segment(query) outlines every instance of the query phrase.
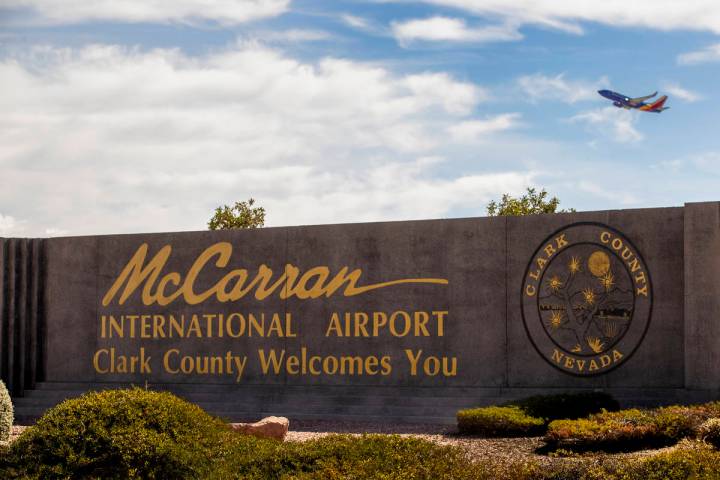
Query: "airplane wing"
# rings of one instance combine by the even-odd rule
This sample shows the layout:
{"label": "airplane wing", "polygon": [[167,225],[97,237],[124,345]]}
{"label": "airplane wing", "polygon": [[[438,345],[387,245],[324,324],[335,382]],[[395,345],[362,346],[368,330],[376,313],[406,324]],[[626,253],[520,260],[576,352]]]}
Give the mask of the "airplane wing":
{"label": "airplane wing", "polygon": [[657,91],[647,96],[646,96],[634,98],[630,98],[627,102],[632,105],[636,105],[641,103],[657,95]]}

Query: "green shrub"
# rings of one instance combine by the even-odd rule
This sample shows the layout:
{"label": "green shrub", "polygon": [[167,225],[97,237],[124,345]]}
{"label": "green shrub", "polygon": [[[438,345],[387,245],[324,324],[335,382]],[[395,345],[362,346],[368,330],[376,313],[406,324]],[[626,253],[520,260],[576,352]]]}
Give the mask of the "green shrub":
{"label": "green shrub", "polygon": [[600,392],[582,392],[584,393],[533,396],[512,402],[502,406],[481,407],[458,411],[457,416],[459,434],[472,434],[490,436],[510,436],[540,434],[544,433],[547,423],[556,419],[572,419],[582,417],[605,410],[613,411],[619,408],[618,402],[608,394]]}
{"label": "green shrub", "polygon": [[252,447],[252,452],[243,441],[237,442],[230,448],[230,453],[214,473],[212,478],[223,479],[267,479],[272,478],[319,479],[448,479],[467,480],[483,478],[479,467],[474,465],[458,448],[438,445],[428,441],[415,438],[404,438],[398,435],[332,435],[308,442],[263,443]]}
{"label": "green shrub", "polygon": [[211,469],[212,462],[219,453],[223,439],[231,433],[222,422],[206,414],[203,410],[168,393],[132,389],[128,390],[113,390],[86,394],[78,398],[65,401],[50,410],[32,427],[26,430],[11,446],[7,460],[18,475],[45,478],[204,478]]}
{"label": "green shrub", "polygon": [[629,450],[648,447],[655,447],[673,444],[683,438],[694,436],[700,425],[717,412],[718,403],[690,406],[673,406],[647,410],[631,409],[614,412],[604,412],[592,415],[588,419],[566,420],[556,420],[549,424],[546,439],[553,448],[572,448],[580,450]]}
{"label": "green shrub", "polygon": [[697,436],[702,440],[716,447],[716,448],[720,448],[720,418],[712,418],[701,424],[697,431]]}
{"label": "green shrub", "polygon": [[701,442],[684,440],[679,443],[677,448],[646,457],[622,458],[617,456],[603,455],[584,456],[575,458],[571,461],[550,463],[531,460],[507,463],[497,462],[488,465],[483,476],[479,477],[483,480],[688,480],[720,480],[720,470],[717,466],[720,462],[720,452]]}
{"label": "green shrub", "polygon": [[607,476],[608,479],[637,480],[720,480],[720,472],[718,466],[720,462],[720,454],[711,447],[698,442],[687,442],[676,449],[668,452],[660,453],[649,458],[636,461],[621,466],[614,476]]}
{"label": "green shrub", "polygon": [[582,392],[576,393],[534,396],[511,402],[507,405],[519,406],[529,415],[539,418],[544,418],[550,421],[558,419],[579,419],[603,410],[610,411],[617,411],[620,407],[619,403],[609,394],[602,392]]}
{"label": "green shrub", "polygon": [[4,383],[0,379],[0,442],[8,442],[14,419],[14,414],[13,407],[10,395]]}
{"label": "green shrub", "polygon": [[469,434],[489,436],[515,436],[534,435],[542,433],[545,423],[545,419],[532,417],[521,408],[517,406],[492,406],[457,411],[457,417],[459,434]]}

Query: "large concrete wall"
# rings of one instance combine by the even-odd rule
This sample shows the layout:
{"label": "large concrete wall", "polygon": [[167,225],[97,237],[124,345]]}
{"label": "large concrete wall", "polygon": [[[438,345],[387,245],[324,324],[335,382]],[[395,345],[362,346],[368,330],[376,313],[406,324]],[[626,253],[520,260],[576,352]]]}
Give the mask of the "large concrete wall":
{"label": "large concrete wall", "polygon": [[[631,402],[675,398],[710,398],[717,394],[720,378],[720,286],[720,203],[702,203],[683,207],[498,218],[482,218],[274,228],[254,230],[57,238],[21,243],[17,240],[3,240],[2,373],[18,398],[38,380],[44,385],[148,384],[180,391],[221,390],[241,395],[301,387],[306,394],[343,390],[359,398],[388,392],[400,396],[437,395],[499,400],[542,391],[604,389]],[[249,287],[263,264],[273,271],[267,285],[281,281],[277,289],[258,299],[258,284]],[[211,291],[226,278],[222,291],[230,292],[242,273],[245,268],[247,292],[224,300]],[[266,317],[264,333],[248,335],[250,315]],[[219,337],[217,316],[211,320],[212,337],[208,337],[206,314],[233,318]],[[133,274],[121,275],[134,257],[137,262],[135,283],[120,300]],[[277,370],[262,363],[272,353],[286,356]],[[297,268],[297,282],[281,282],[287,264]],[[198,373],[197,358],[208,359],[215,372]],[[182,335],[172,328],[170,316],[186,321]],[[184,284],[194,263],[199,268],[192,286]],[[204,265],[196,263],[207,249],[217,248]],[[330,280],[344,273],[347,281],[330,289]],[[345,331],[345,314],[361,322]],[[346,275],[359,271],[354,292]],[[107,294],[118,281],[115,295]]]}

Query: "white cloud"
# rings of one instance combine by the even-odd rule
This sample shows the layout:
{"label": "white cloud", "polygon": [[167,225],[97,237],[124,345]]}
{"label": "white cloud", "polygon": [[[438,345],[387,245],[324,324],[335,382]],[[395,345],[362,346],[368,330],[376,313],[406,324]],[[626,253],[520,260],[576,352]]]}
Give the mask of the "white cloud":
{"label": "white cloud", "polygon": [[266,43],[294,43],[309,42],[327,40],[333,37],[331,34],[325,31],[320,30],[302,29],[288,29],[290,30],[276,31],[268,31],[255,35],[258,39]]}
{"label": "white cloud", "polygon": [[237,24],[268,17],[280,15],[287,10],[291,0],[118,0],[3,0],[3,8],[31,8],[44,20],[51,23],[73,23],[98,20],[103,21],[138,22],[192,22],[198,19],[216,21],[225,25]]}
{"label": "white cloud", "polygon": [[652,167],[677,173],[695,174],[700,173],[707,178],[707,174],[716,175],[720,175],[720,152],[710,151],[692,155],[682,158],[662,161]]}
{"label": "white cloud", "polygon": [[716,44],[710,45],[700,50],[686,53],[679,55],[677,58],[678,63],[682,65],[692,65],[704,63],[720,62],[720,43]]}
{"label": "white cloud", "polygon": [[18,222],[13,216],[8,215],[4,215],[0,212],[0,237],[4,237],[15,236],[19,235],[23,233],[24,229],[22,222]]}
{"label": "white cloud", "polygon": [[47,228],[45,231],[45,236],[50,237],[60,237],[64,236],[68,234],[68,231],[62,229],[56,228]]}
{"label": "white cloud", "polygon": [[476,15],[498,18],[518,24],[533,24],[575,33],[582,32],[579,22],[595,22],[613,26],[642,27],[667,31],[679,29],[720,33],[720,3],[715,0],[696,0],[684,2],[675,0],[601,0],[512,0],[422,0],[426,3],[457,8]]}
{"label": "white cloud", "polygon": [[578,114],[572,117],[570,121],[574,123],[582,123],[586,125],[590,131],[613,141],[623,143],[636,142],[642,140],[644,136],[635,128],[638,118],[636,112],[620,109],[613,106],[595,109]]}
{"label": "white cloud", "polygon": [[669,94],[682,100],[689,102],[694,102],[702,99],[702,96],[695,92],[686,89],[677,84],[673,83],[668,83],[663,85],[663,89]]}
{"label": "white cloud", "polygon": [[579,101],[594,100],[598,98],[597,90],[608,86],[608,77],[602,77],[598,80],[594,82],[590,82],[581,80],[567,80],[563,74],[559,74],[555,76],[548,76],[538,73],[532,75],[522,76],[517,81],[518,85],[524,93],[531,101],[546,100],[557,100],[571,104]]}
{"label": "white cloud", "polygon": [[368,29],[370,26],[369,21],[365,18],[354,15],[348,14],[342,14],[340,18],[346,24],[354,28],[363,29]]}
{"label": "white cloud", "polygon": [[705,173],[711,173],[716,175],[720,175],[720,152],[706,152],[696,156],[692,160],[693,164],[700,170]]}
{"label": "white cloud", "polygon": [[461,122],[448,127],[448,132],[455,140],[464,142],[480,140],[489,135],[516,128],[522,115],[518,113],[507,113],[498,115],[482,120],[470,120]]}
{"label": "white cloud", "polygon": [[[269,225],[419,218],[447,215],[450,209],[461,208],[482,213],[484,203],[506,191],[518,193],[532,178],[534,171],[500,164],[489,168],[481,162],[460,174],[437,163],[439,158],[457,158],[460,146],[446,133],[455,125],[470,125],[488,92],[481,87],[440,72],[398,74],[378,65],[329,58],[313,63],[300,62],[278,51],[250,42],[200,56],[189,56],[177,50],[141,50],[99,44],[76,49],[38,48],[0,60],[0,164],[3,174],[0,204],[16,218],[23,218],[28,235],[45,235],[203,229],[214,207],[253,196],[267,208]],[[21,223],[3,216],[6,230]]]}
{"label": "white cloud", "polygon": [[410,75],[405,78],[406,85],[416,96],[423,99],[425,103],[441,105],[449,113],[463,115],[469,114],[477,103],[487,99],[488,95],[486,90],[473,84],[455,81],[446,73],[425,73],[417,75]]}
{"label": "white cloud", "polygon": [[496,25],[477,27],[468,27],[463,19],[436,16],[431,18],[410,20],[403,22],[393,22],[391,26],[393,35],[402,46],[418,40],[427,41],[468,42],[490,42],[520,40],[522,36],[514,27],[507,25]]}
{"label": "white cloud", "polygon": [[579,191],[589,193],[607,202],[608,201],[615,202],[627,207],[641,203],[641,199],[637,197],[634,193],[625,191],[617,188],[604,188],[596,182],[583,180],[577,183],[575,186]]}

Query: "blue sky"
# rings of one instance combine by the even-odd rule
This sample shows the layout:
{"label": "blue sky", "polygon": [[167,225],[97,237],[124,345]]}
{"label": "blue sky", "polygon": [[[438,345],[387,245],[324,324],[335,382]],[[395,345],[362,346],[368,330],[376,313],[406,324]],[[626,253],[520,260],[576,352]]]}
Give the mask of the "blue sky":
{"label": "blue sky", "polygon": [[[0,14],[0,236],[34,236],[203,229],[215,206],[252,197],[268,209],[268,226],[485,215],[485,204],[505,192],[519,194],[528,186],[543,187],[562,199],[562,206],[585,210],[665,206],[720,199],[720,140],[717,134],[720,63],[720,5],[713,1],[682,2],[439,0],[414,1],[210,0],[97,1],[4,0]],[[659,115],[615,109],[595,91],[606,87],[633,96],[667,93],[671,109]]]}

